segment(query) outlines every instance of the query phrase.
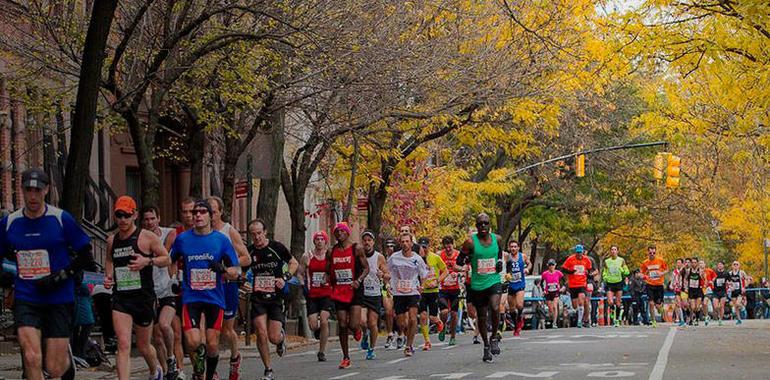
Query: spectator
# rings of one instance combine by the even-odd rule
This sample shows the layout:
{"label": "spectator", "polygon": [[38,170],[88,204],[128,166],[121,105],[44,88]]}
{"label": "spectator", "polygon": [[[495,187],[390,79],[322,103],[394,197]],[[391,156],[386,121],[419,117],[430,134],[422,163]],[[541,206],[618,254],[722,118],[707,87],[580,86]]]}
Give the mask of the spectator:
{"label": "spectator", "polygon": [[561,291],[560,300],[563,320],[562,323],[562,327],[567,328],[572,325],[572,319],[577,318],[576,311],[572,305],[571,297],[567,292],[566,287],[563,287]]}
{"label": "spectator", "polygon": [[647,302],[646,285],[642,273],[638,270],[636,270],[632,273],[630,287],[630,292],[633,300],[632,305],[633,310],[631,314],[633,315],[633,324],[638,325],[640,321],[639,319],[641,315],[641,323],[648,325],[649,323],[647,308]]}
{"label": "spectator", "polygon": [[108,353],[115,354],[117,350],[117,342],[112,320],[112,293],[111,289],[105,289],[103,284],[96,284],[93,289],[92,296],[96,313],[101,331],[104,344],[104,351]]}
{"label": "spectator", "polygon": [[624,285],[623,292],[624,296],[622,300],[623,304],[624,312],[624,320],[620,322],[627,325],[633,323],[632,308],[632,299],[630,289],[630,285],[632,277],[633,276],[629,276],[624,279]]}
{"label": "spectator", "polygon": [[[746,291],[745,299],[746,297],[746,319],[755,319],[755,312],[757,309],[758,296],[758,292],[753,290]],[[752,277],[749,277],[747,281],[748,282],[747,289],[753,289],[757,288],[757,285]]]}
{"label": "spectator", "polygon": [[543,301],[541,300],[544,296],[544,292],[541,285],[541,278],[534,279],[534,285],[532,291],[532,297],[537,300],[532,302],[533,312],[534,310],[532,321],[532,329],[545,329],[545,321],[548,315],[545,306]]}
{"label": "spectator", "polygon": [[95,322],[90,291],[88,285],[82,283],[82,278],[81,276],[75,287],[75,317],[73,335],[71,338],[71,343],[73,350],[73,355],[83,358],[86,345],[89,339],[91,331]]}

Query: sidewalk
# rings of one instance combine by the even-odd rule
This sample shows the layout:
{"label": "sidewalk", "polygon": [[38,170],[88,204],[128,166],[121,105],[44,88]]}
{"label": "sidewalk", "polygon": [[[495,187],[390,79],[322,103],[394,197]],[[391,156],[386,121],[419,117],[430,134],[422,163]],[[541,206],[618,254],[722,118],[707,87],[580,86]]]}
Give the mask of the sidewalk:
{"label": "sidewalk", "polygon": [[[13,355],[0,355],[0,380],[12,380],[21,379],[21,357],[18,352]],[[102,371],[93,368],[85,370],[78,371],[76,379],[114,379],[117,375],[112,371]],[[141,357],[134,352],[131,359],[132,378],[145,379],[147,372],[146,365]],[[310,345],[318,343],[311,339],[309,341],[303,337],[295,336],[287,336],[287,346],[288,352],[301,349]],[[251,346],[246,347],[241,336],[241,343],[240,350],[243,359],[247,359],[258,358],[259,354],[256,347],[256,338],[253,337]],[[221,350],[219,368],[228,368],[229,354],[227,350]],[[189,359],[185,359],[185,367],[188,378],[191,370]],[[270,344],[271,354],[275,354],[275,347]],[[108,355],[111,362],[114,366],[114,355]]]}

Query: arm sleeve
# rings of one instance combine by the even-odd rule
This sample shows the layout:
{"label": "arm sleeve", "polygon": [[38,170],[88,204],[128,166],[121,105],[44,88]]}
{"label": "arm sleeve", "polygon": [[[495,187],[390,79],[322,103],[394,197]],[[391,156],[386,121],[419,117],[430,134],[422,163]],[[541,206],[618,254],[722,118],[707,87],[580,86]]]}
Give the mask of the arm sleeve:
{"label": "arm sleeve", "polygon": [[75,221],[71,215],[65,211],[62,214],[62,222],[65,239],[71,248],[76,251],[82,250],[86,245],[90,244],[90,238]]}

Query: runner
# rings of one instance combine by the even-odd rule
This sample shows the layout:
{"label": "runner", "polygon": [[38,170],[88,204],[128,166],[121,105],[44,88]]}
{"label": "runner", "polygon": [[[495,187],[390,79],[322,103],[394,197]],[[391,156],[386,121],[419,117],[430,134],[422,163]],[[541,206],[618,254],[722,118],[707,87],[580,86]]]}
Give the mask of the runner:
{"label": "runner", "polygon": [[705,281],[703,270],[699,267],[698,258],[692,258],[690,267],[685,270],[683,278],[685,281],[685,291],[687,292],[690,305],[689,316],[688,321],[689,325],[698,326],[702,304],[703,292],[702,288]]}
{"label": "runner", "polygon": [[722,327],[727,294],[727,288],[729,281],[729,275],[725,268],[724,262],[720,261],[717,264],[717,268],[715,272],[715,277],[713,283],[713,290],[715,311],[718,318],[718,325]]}
{"label": "runner", "polygon": [[548,269],[542,273],[541,277],[544,286],[546,303],[548,307],[549,313],[552,318],[552,328],[558,328],[559,305],[560,299],[559,301],[562,279],[564,276],[562,272],[556,269],[557,264],[555,259],[552,258],[548,260],[547,265]]}
{"label": "runner", "polygon": [[715,279],[716,275],[715,271],[711,268],[706,266],[706,262],[702,259],[698,261],[701,269],[704,274],[704,282],[703,291],[704,295],[703,300],[703,312],[705,315],[705,325],[708,326],[710,319],[710,310],[714,310],[714,306],[712,302],[713,294],[713,280]]}
{"label": "runner", "polygon": [[606,259],[604,263],[604,267],[602,276],[606,284],[607,299],[610,311],[607,314],[607,325],[613,324],[616,328],[620,326],[620,322],[623,318],[623,310],[621,301],[622,299],[624,283],[624,278],[631,274],[624,259],[618,256],[619,249],[615,244],[611,248],[611,257]]}
{"label": "runner", "polygon": [[[464,265],[469,262],[471,266],[471,273],[470,286],[468,290],[468,298],[475,307],[477,314],[477,328],[484,344],[483,355],[483,362],[492,362],[492,355],[500,355],[499,341],[488,337],[496,337],[499,326],[499,316],[498,312],[502,290],[500,279],[500,273],[503,269],[503,249],[499,243],[501,239],[499,235],[490,232],[490,217],[486,214],[481,212],[476,218],[476,226],[477,232],[464,242],[457,259],[457,265]],[[491,319],[491,334],[488,335],[487,326],[488,319]]]}
{"label": "runner", "polygon": [[420,255],[428,267],[429,271],[428,278],[425,279],[421,295],[419,308],[421,332],[424,339],[423,351],[429,351],[432,347],[429,336],[431,322],[437,325],[437,331],[440,333],[444,331],[444,324],[439,318],[439,285],[445,278],[448,272],[445,264],[441,257],[430,251],[430,240],[426,237],[421,237],[418,241],[420,248]]}
{"label": "runner", "polygon": [[681,327],[686,325],[684,317],[684,310],[687,309],[687,302],[681,297],[684,292],[683,287],[682,272],[684,269],[684,261],[681,257],[676,260],[676,267],[672,271],[672,277],[669,285],[670,289],[675,295],[675,301],[674,306],[678,321],[678,325]]}
{"label": "runner", "polygon": [[398,326],[406,337],[406,344],[404,351],[405,357],[411,357],[414,353],[414,340],[417,328],[417,315],[420,298],[420,288],[429,275],[429,270],[426,264],[413,250],[412,236],[407,233],[402,233],[399,240],[401,249],[389,257],[387,261],[387,266],[391,276],[390,280],[393,291],[394,306],[398,321]]}
{"label": "runner", "polygon": [[361,349],[367,351],[366,356],[366,360],[373,360],[375,357],[374,350],[376,346],[376,341],[379,333],[378,329],[380,314],[383,302],[382,289],[382,284],[390,280],[390,275],[387,268],[385,257],[374,249],[374,244],[376,239],[372,231],[366,229],[361,236],[363,249],[368,261],[369,268],[369,272],[363,283],[364,288],[361,306],[361,329],[366,331],[361,340]]}
{"label": "runner", "polygon": [[[387,350],[392,347],[394,336],[398,335],[397,347],[403,345],[403,343],[399,344],[399,342],[403,342],[403,338],[400,334],[400,330],[394,327],[394,323],[395,315],[392,294],[389,281],[384,281],[382,290],[383,298],[383,306],[385,314],[385,324],[388,335],[384,346]],[[397,243],[394,238],[389,237],[385,239],[383,246],[383,254],[386,260],[394,253]],[[399,350],[402,347],[398,347]]]}
{"label": "runner", "polygon": [[508,273],[510,277],[508,288],[508,304],[513,313],[513,320],[515,324],[513,335],[518,337],[524,325],[524,316],[523,312],[524,306],[524,299],[526,280],[526,276],[529,272],[532,265],[528,258],[520,251],[518,242],[512,240],[508,244],[509,257],[507,261]]}
{"label": "runner", "polygon": [[[95,267],[89,238],[69,213],[45,203],[49,188],[49,178],[41,168],[31,168],[22,173],[22,192],[24,207],[0,219],[0,254],[15,264],[16,270],[14,276],[13,311],[18,341],[22,351],[23,365],[27,379],[43,379],[43,367],[50,377],[74,378],[76,371],[69,352],[69,341],[73,328],[70,322],[73,318],[74,290],[74,276],[82,270],[94,271]],[[43,344],[46,348],[45,359],[42,352]]]}
{"label": "runner", "polygon": [[[172,291],[171,277],[176,275],[176,266],[171,265],[166,268],[153,267],[153,278],[154,290],[157,301],[153,338],[159,360],[167,380],[176,380],[179,374],[177,362],[173,354],[175,333],[172,324],[177,308],[177,298]],[[160,227],[160,218],[158,209],[154,206],[145,206],[142,210],[142,227],[146,230],[153,232],[159,237],[165,249],[170,250],[177,235],[175,230],[171,228]]]}
{"label": "runner", "polygon": [[130,379],[130,359],[132,340],[132,326],[136,336],[136,347],[144,358],[149,370],[151,379],[161,380],[163,376],[155,348],[151,344],[155,311],[155,296],[153,278],[153,267],[165,267],[171,264],[168,254],[159,236],[150,231],[139,228],[135,225],[137,210],[135,201],[130,196],[121,196],[115,201],[114,214],[119,231],[107,239],[107,254],[105,258],[105,288],[110,289],[115,285],[113,292],[112,319],[118,342],[118,349],[116,357],[116,368],[119,379]]}
{"label": "runner", "polygon": [[[224,319],[221,332],[221,336],[226,344],[230,351],[230,359],[229,380],[240,380],[240,375],[241,358],[239,350],[239,342],[238,335],[235,330],[235,323],[240,302],[239,291],[239,281],[242,276],[235,280],[225,282],[225,304]],[[247,249],[238,230],[229,223],[224,222],[223,218],[224,202],[220,197],[213,196],[208,198],[207,200],[212,209],[211,220],[212,229],[222,233],[232,244],[238,258],[240,267],[247,267],[252,263]]]}
{"label": "runner", "polygon": [[587,277],[593,268],[591,262],[584,254],[584,246],[579,244],[575,248],[575,254],[568,257],[562,266],[561,271],[567,274],[567,278],[568,288],[573,306],[577,311],[577,328],[585,327],[584,316],[588,309],[589,298],[587,295]]}
{"label": "runner", "polygon": [[[174,331],[174,355],[176,359],[179,374],[178,377],[181,380],[185,378],[183,366],[185,354],[183,340],[184,336],[182,326],[182,301],[180,281],[183,277],[183,269],[184,261],[176,261],[177,275],[171,277],[172,286],[172,290],[176,296],[176,302],[177,308],[172,323],[172,327]],[[180,203],[180,223],[176,228],[176,235],[178,236],[182,233],[194,228],[193,209],[196,201],[190,197],[185,197]],[[205,330],[201,332],[205,341]]]}
{"label": "runner", "polygon": [[[440,257],[445,264],[447,269],[447,273],[440,285],[439,300],[441,322],[446,326],[448,322],[448,328],[450,335],[449,346],[456,346],[456,334],[458,323],[458,318],[460,287],[460,279],[462,272],[458,271],[456,267],[456,260],[459,253],[454,247],[454,239],[450,236],[445,236],[442,240],[442,244],[444,248],[440,253]],[[438,333],[438,340],[444,342],[447,329],[447,327]]]}
{"label": "runner", "polygon": [[327,258],[328,250],[328,236],[325,231],[318,231],[313,234],[314,249],[302,257],[297,274],[304,276],[304,282],[307,289],[306,304],[309,326],[314,333],[314,337],[319,341],[319,350],[316,357],[320,363],[326,361],[325,352],[329,334],[329,318],[333,309],[333,304],[330,298],[332,290],[327,274],[328,262]]}
{"label": "runner", "polygon": [[732,309],[736,319],[736,325],[741,325],[742,323],[741,314],[744,308],[743,299],[745,297],[745,293],[747,281],[747,276],[745,272],[740,269],[740,264],[737,260],[732,263],[732,268],[728,274],[729,280],[728,285],[731,298]]}
{"label": "runner", "polygon": [[664,297],[664,279],[668,269],[666,262],[656,256],[656,247],[652,245],[648,247],[648,258],[640,265],[640,270],[646,283],[649,307],[649,311],[652,327],[657,327],[657,319],[655,315],[656,309],[661,316]]}
{"label": "runner", "polygon": [[[195,202],[192,212],[194,221],[194,228],[178,236],[172,247],[171,257],[175,261],[183,261],[182,303],[183,327],[187,349],[193,368],[193,380],[203,379],[205,374],[205,380],[219,379],[216,370],[219,359],[219,337],[224,315],[225,299],[223,278],[237,279],[241,271],[236,254],[227,237],[211,228],[211,207],[207,201],[201,200]],[[205,319],[205,346],[202,342],[201,323]]]}
{"label": "runner", "polygon": [[362,338],[362,332],[360,328],[361,303],[363,295],[363,289],[362,285],[369,272],[368,261],[362,247],[354,243],[350,239],[351,230],[347,223],[341,222],[336,225],[333,232],[338,243],[332,248],[330,255],[331,262],[330,269],[330,275],[332,282],[332,293],[331,298],[335,303],[338,325],[338,331],[343,358],[339,366],[340,369],[350,368],[349,344],[348,339],[349,329],[354,329],[354,339],[359,342]]}
{"label": "runner", "polygon": [[[252,314],[252,322],[256,333],[258,350],[265,369],[263,379],[273,379],[273,373],[268,342],[276,345],[276,353],[282,357],[286,349],[283,327],[285,323],[283,292],[284,284],[292,278],[298,267],[298,262],[292,256],[288,249],[281,243],[267,238],[267,232],[265,224],[261,219],[256,219],[249,222],[248,229],[254,243],[249,247],[252,277],[251,286],[252,291],[250,299]],[[288,271],[284,272],[284,265],[288,265]]]}

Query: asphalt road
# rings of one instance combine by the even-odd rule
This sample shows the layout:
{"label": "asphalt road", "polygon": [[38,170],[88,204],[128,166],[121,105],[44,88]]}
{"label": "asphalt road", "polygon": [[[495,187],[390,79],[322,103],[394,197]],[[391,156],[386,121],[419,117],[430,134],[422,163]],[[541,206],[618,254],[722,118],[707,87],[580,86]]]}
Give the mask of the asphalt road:
{"label": "asphalt road", "polygon": [[[418,350],[413,358],[405,358],[400,350],[385,350],[379,341],[376,360],[366,361],[356,342],[351,342],[352,367],[343,371],[337,368],[341,355],[338,343],[332,342],[327,352],[328,362],[318,363],[316,357],[317,344],[291,350],[282,358],[272,357],[276,379],[364,379],[368,380],[405,379],[480,379],[484,378],[515,379],[531,378],[550,379],[586,379],[609,378],[642,379],[719,379],[770,379],[770,320],[746,321],[743,326],[736,326],[731,322],[719,326],[677,328],[664,325],[657,328],[641,327],[542,330],[522,332],[522,336],[517,338],[506,332],[501,346],[502,352],[492,364],[481,362],[482,346],[472,344],[470,335],[458,336],[458,346],[450,347],[438,341],[436,335],[431,336],[434,345],[432,351],[424,352]],[[243,350],[243,380],[259,379],[263,371],[262,365],[252,347]],[[11,379],[19,378],[18,356],[0,357],[0,378]],[[132,359],[133,379],[147,379],[142,360],[138,357]],[[115,373],[79,372],[78,379],[114,379]],[[222,352],[219,373],[222,379],[227,379],[227,352]],[[422,338],[418,335],[416,342],[422,344]]]}
{"label": "asphalt road", "polygon": [[[481,358],[481,345],[473,345],[470,336],[460,336],[458,346],[450,347],[438,342],[435,336],[433,349],[427,352],[419,351],[411,358],[404,358],[402,351],[378,349],[376,360],[364,361],[362,351],[356,350],[350,354],[354,363],[351,368],[344,370],[337,369],[341,354],[335,344],[328,354],[329,361],[325,363],[316,362],[314,346],[303,352],[293,352],[274,362],[276,379],[365,379],[370,380],[401,379],[464,379],[497,378],[589,379],[602,378],[653,379],[770,379],[770,348],[767,342],[770,337],[770,321],[750,321],[741,326],[736,326],[731,322],[722,326],[676,328],[672,326],[603,328],[524,331],[518,339],[506,332],[501,346],[502,352],[493,363],[482,363]],[[252,359],[243,373],[255,375],[263,370]]]}

